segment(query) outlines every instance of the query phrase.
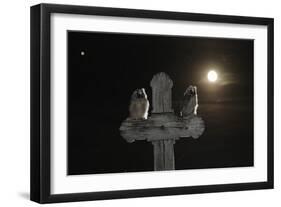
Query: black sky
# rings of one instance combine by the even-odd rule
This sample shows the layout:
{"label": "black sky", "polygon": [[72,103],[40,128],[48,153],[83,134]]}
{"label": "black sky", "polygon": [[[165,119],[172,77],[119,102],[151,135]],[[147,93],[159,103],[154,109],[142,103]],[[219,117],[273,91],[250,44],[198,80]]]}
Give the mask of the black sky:
{"label": "black sky", "polygon": [[[68,31],[68,174],[106,173],[142,171],[153,170],[153,151],[151,143],[139,141],[129,144],[119,135],[119,128],[121,123],[128,115],[128,108],[131,94],[137,88],[145,88],[151,102],[151,89],[149,83],[154,74],[161,72],[166,72],[174,82],[173,91],[173,106],[177,114],[179,103],[187,86],[192,84],[198,87],[199,104],[198,113],[206,121],[206,130],[202,137],[196,140],[189,138],[178,141],[175,145],[176,169],[192,169],[197,168],[253,166],[253,40],[206,38],[133,34],[78,32]],[[207,72],[211,69],[216,69],[220,79],[214,84],[209,83],[206,79]],[[83,50],[84,55],[80,55]]]}

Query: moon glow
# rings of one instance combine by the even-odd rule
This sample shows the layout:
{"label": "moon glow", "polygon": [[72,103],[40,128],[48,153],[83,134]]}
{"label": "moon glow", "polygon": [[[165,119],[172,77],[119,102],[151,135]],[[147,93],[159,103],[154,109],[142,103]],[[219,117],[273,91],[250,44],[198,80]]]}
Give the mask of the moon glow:
{"label": "moon glow", "polygon": [[207,75],[208,80],[211,82],[216,82],[218,77],[218,75],[216,71],[212,70],[210,70]]}

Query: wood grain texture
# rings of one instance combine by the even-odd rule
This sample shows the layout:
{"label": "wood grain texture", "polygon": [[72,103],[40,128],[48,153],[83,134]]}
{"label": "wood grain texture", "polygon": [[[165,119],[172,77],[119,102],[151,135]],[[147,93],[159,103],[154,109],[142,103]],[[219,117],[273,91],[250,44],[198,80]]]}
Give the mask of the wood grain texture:
{"label": "wood grain texture", "polygon": [[172,92],[173,82],[167,74],[163,72],[162,72],[153,76],[152,80],[151,80],[150,84],[152,88],[152,104],[153,108],[152,113],[172,112],[173,112],[172,105]]}
{"label": "wood grain texture", "polygon": [[169,139],[167,140],[162,140],[152,141],[153,146],[154,150],[154,169],[155,171],[164,170],[174,170],[175,168],[174,149],[175,140],[173,139]]}
{"label": "wood grain texture", "polygon": [[146,120],[141,120],[127,119],[121,124],[120,131],[122,137],[128,142],[133,142],[136,140],[142,140],[153,141],[160,140],[177,139],[187,137],[198,138],[204,132],[205,128],[204,122],[201,117],[194,115],[190,116],[186,118],[182,118],[177,116],[172,113],[162,113],[160,114],[153,114]]}

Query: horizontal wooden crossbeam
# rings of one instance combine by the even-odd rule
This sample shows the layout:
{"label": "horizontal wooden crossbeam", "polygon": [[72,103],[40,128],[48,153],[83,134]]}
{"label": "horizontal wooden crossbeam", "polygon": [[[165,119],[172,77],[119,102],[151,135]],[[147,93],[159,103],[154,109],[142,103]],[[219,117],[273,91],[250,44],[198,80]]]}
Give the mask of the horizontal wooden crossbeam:
{"label": "horizontal wooden crossbeam", "polygon": [[160,140],[177,139],[187,137],[198,138],[203,133],[205,128],[204,123],[201,117],[194,115],[184,118],[174,115],[174,113],[162,113],[160,114],[153,114],[146,120],[136,120],[128,118],[121,125],[120,130],[121,136],[129,142],[133,142],[136,140],[142,140],[153,141]]}

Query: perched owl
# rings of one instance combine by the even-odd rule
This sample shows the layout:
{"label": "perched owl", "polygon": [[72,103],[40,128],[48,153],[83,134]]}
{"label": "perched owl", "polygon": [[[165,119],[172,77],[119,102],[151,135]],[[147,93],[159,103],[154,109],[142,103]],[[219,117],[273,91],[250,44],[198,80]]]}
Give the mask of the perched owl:
{"label": "perched owl", "polygon": [[181,116],[186,117],[193,114],[197,114],[198,103],[197,88],[196,86],[189,86],[186,90],[184,94],[183,106],[182,107],[180,114]]}
{"label": "perched owl", "polygon": [[149,102],[147,98],[147,95],[144,88],[140,89],[136,89],[133,93],[131,97],[131,100],[129,108],[130,116],[131,119],[147,119],[149,107]]}

